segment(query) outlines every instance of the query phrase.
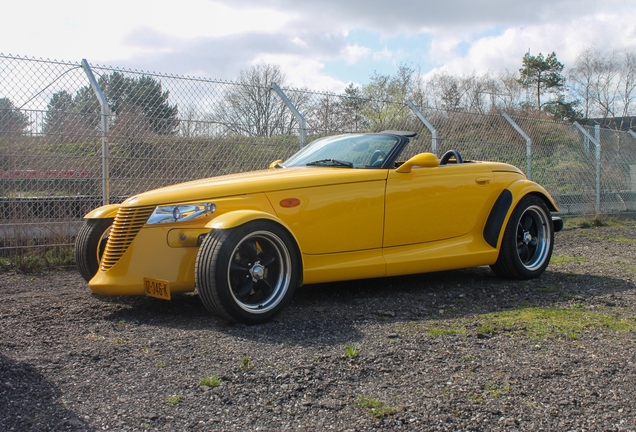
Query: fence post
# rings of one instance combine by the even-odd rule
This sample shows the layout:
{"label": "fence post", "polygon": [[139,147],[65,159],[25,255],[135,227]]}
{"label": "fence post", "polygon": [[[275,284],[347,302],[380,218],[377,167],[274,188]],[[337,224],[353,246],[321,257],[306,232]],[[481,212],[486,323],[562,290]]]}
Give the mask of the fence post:
{"label": "fence post", "polygon": [[305,118],[301,114],[282,90],[276,83],[271,83],[271,89],[275,91],[288,108],[296,118],[299,124],[299,139],[301,148],[305,146],[307,139],[307,130]]}
{"label": "fence post", "polygon": [[412,111],[416,116],[425,126],[431,132],[432,138],[431,144],[432,148],[432,153],[437,156],[438,150],[438,142],[437,144],[438,136],[438,132],[434,126],[423,114],[416,106],[411,100],[407,101],[407,105]]}
{"label": "fence post", "polygon": [[501,111],[501,114],[516,131],[523,137],[526,142],[526,150],[527,168],[526,175],[529,180],[532,180],[532,141],[530,137],[523,130],[507,113]]}
{"label": "fence post", "polygon": [[601,209],[600,205],[601,173],[601,148],[600,141],[590,135],[578,122],[573,122],[574,126],[591,142],[595,145],[596,172],[596,211],[597,215],[600,214]]}
{"label": "fence post", "polygon": [[110,197],[109,176],[109,151],[107,141],[110,111],[107,101],[97,81],[94,76],[86,59],[82,59],[81,65],[87,76],[91,86],[100,104],[101,110],[101,123],[102,145],[102,185],[103,205],[109,204]]}

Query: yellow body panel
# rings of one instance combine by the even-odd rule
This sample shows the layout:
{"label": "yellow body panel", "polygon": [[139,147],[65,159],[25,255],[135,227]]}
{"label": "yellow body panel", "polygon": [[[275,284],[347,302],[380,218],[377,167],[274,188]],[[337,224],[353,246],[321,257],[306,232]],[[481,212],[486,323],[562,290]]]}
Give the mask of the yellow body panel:
{"label": "yellow body panel", "polygon": [[[384,198],[386,183],[387,170],[359,170],[355,172],[356,181],[350,183],[302,188],[266,193],[278,216],[296,237],[304,254],[310,255],[345,252],[370,249],[379,249],[382,245],[382,233],[384,221]],[[282,207],[279,202],[292,198],[298,199],[300,203],[296,206],[289,208]]]}
{"label": "yellow body panel", "polygon": [[387,184],[386,201],[386,220],[383,247],[389,247],[430,242],[458,237],[467,234],[479,220],[485,220],[492,204],[500,191],[491,186],[493,175],[487,164],[473,163],[472,164],[450,165],[431,168],[416,168],[407,173],[390,172]]}
{"label": "yellow body panel", "polygon": [[268,219],[280,224],[293,236],[301,253],[304,284],[415,273],[493,264],[500,249],[489,246],[483,238],[483,230],[493,204],[505,187],[513,194],[513,203],[506,217],[506,223],[518,200],[530,193],[541,195],[555,211],[556,205],[543,188],[525,178],[518,169],[508,165],[493,163],[470,163],[437,167],[433,155],[419,155],[419,159],[412,159],[406,169],[348,169],[315,167],[309,168],[273,169],[196,181],[155,190],[132,197],[120,205],[104,206],[89,213],[86,218],[113,218],[120,207],[142,207],[191,203],[212,203],[217,207],[214,213],[192,221],[143,226],[118,261],[106,271],[100,269],[88,285],[95,293],[115,295],[144,295],[143,277],[168,281],[172,292],[192,291],[195,287],[195,265],[200,237],[213,229],[231,229],[253,220]]}

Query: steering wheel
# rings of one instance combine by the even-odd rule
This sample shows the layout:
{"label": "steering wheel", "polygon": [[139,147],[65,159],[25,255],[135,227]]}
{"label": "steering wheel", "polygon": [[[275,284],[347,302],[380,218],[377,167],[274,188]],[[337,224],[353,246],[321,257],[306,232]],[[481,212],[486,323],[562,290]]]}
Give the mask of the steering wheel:
{"label": "steering wheel", "polygon": [[374,151],[370,159],[369,166],[381,166],[384,159],[386,155],[386,152],[379,150],[375,150],[377,151]]}
{"label": "steering wheel", "polygon": [[448,151],[444,153],[440,160],[439,165],[447,165],[450,159],[453,158],[455,159],[455,164],[459,164],[463,163],[463,160],[459,152],[455,150],[448,150]]}

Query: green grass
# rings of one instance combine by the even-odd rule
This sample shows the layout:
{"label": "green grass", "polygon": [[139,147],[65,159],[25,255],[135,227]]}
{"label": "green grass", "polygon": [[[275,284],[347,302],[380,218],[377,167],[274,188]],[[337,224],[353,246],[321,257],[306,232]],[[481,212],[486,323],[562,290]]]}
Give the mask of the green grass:
{"label": "green grass", "polygon": [[387,405],[379,399],[375,398],[371,398],[363,396],[359,396],[354,403],[355,408],[359,408],[368,409],[370,414],[374,417],[379,418],[395,414],[399,411],[399,408],[397,407]]}
{"label": "green grass", "polygon": [[609,225],[609,223],[606,219],[599,216],[593,217],[583,217],[565,218],[565,226],[570,227],[589,228],[596,227],[600,227]]}
{"label": "green grass", "polygon": [[219,387],[222,383],[220,379],[214,376],[204,376],[200,378],[199,383],[200,386],[214,387]]}
{"label": "green grass", "polygon": [[533,307],[481,315],[480,325],[477,331],[481,333],[491,334],[500,333],[525,333],[529,338],[541,340],[550,337],[564,335],[571,339],[576,339],[582,331],[602,329],[623,332],[631,331],[636,329],[636,319],[632,318],[628,319],[602,313],[586,310],[579,307],[563,308],[546,308]]}
{"label": "green grass", "polygon": [[466,334],[466,330],[465,326],[461,325],[452,324],[447,327],[435,326],[429,325],[431,326],[426,326],[426,331],[429,335],[434,337],[443,336],[449,336],[464,335]]}

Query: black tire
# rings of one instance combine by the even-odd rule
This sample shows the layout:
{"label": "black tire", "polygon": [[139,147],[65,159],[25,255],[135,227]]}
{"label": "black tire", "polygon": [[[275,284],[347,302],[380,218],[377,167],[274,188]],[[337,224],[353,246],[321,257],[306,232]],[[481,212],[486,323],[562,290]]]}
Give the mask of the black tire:
{"label": "black tire", "polygon": [[293,238],[284,228],[274,222],[265,220],[256,220],[229,230],[212,230],[203,240],[197,256],[195,273],[197,290],[204,305],[210,312],[228,321],[249,324],[256,324],[267,322],[280,312],[291,298],[298,283],[301,270],[299,251]]}
{"label": "black tire", "polygon": [[108,235],[114,219],[110,218],[104,219],[87,219],[85,223],[80,230],[76,238],[75,251],[76,262],[79,272],[86,281],[90,281],[97,272],[105,248]]}
{"label": "black tire", "polygon": [[506,278],[527,280],[538,277],[544,272],[548,265],[553,251],[554,235],[554,229],[550,213],[544,201],[537,196],[529,195],[520,200],[512,213],[505,230],[497,262],[490,267],[499,276]]}

